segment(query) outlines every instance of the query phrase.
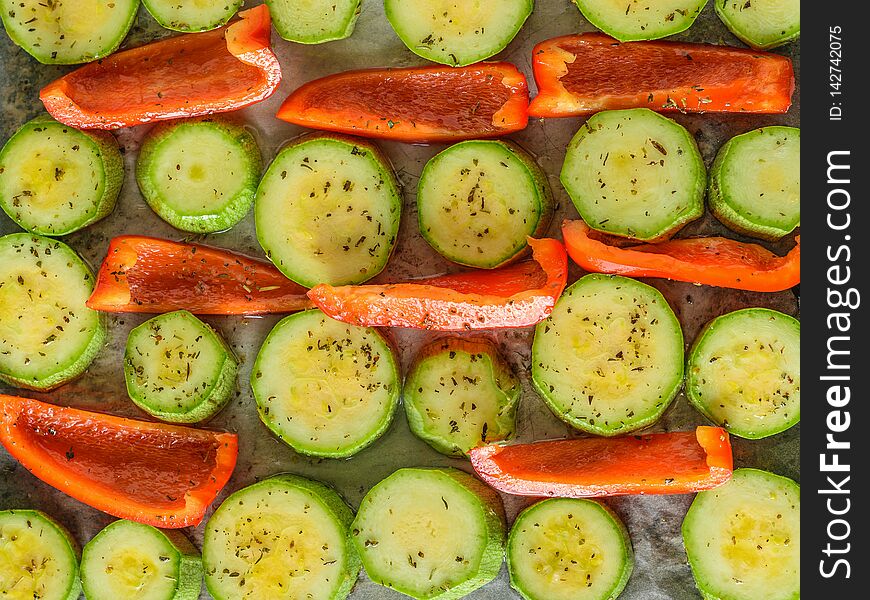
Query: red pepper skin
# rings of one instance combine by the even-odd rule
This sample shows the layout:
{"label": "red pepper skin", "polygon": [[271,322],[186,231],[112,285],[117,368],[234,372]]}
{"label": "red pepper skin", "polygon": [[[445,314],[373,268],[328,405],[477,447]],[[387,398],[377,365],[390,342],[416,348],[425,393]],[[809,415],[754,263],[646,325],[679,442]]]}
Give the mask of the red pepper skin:
{"label": "red pepper skin", "polygon": [[470,455],[472,465],[479,476],[492,487],[508,494],[528,496],[552,496],[578,498],[644,494],[675,494],[692,493],[717,487],[730,479],[733,468],[732,452],[728,433],[722,428],[701,426],[696,431],[663,433],[606,438],[595,437],[548,441],[506,446],[493,444],[472,449]]}
{"label": "red pepper skin", "polygon": [[263,5],[238,13],[240,18],[223,27],[209,32],[181,35],[117,53],[82,67],[52,82],[41,90],[40,97],[49,113],[58,121],[82,129],[116,129],[164,119],[171,119],[231,111],[264,100],[276,90],[281,80],[280,66],[270,47],[270,15],[267,7]]}
{"label": "red pepper skin", "polygon": [[452,331],[531,326],[547,318],[565,286],[567,277],[567,258],[564,247],[557,240],[528,238],[534,260],[489,271],[473,271],[397,284],[345,286],[334,287],[324,284],[313,287],[308,294],[318,308],[334,319],[361,326],[390,326],[445,331]]}
{"label": "red pepper skin", "polygon": [[624,248],[608,244],[592,237],[595,233],[581,220],[563,221],[562,230],[568,253],[574,262],[587,271],[638,277],[654,277],[727,288],[764,292],[786,291],[800,283],[800,236],[795,236],[796,246],[785,256],[781,258],[759,245],[718,237],[675,239],[660,243],[634,246]]}
{"label": "red pepper skin", "polygon": [[54,405],[19,397],[0,395],[0,443],[31,473],[48,484],[82,502],[114,516],[164,528],[178,528],[199,525],[207,509],[229,479],[235,467],[238,449],[236,435],[165,424],[139,421]]}
{"label": "red pepper skin", "polygon": [[530,117],[562,117],[586,115],[603,110],[644,107],[660,112],[718,112],[783,113],[788,112],[795,87],[793,68],[789,58],[758,51],[705,44],[658,41],[621,43],[599,32],[553,38],[540,43],[533,49],[533,69],[538,91],[529,108]]}
{"label": "red pepper skin", "polygon": [[184,309],[196,314],[233,315],[249,315],[293,312],[312,307],[304,288],[287,279],[272,264],[228,251],[201,245],[176,242],[141,236],[120,236],[111,240],[107,255],[98,271],[96,286],[86,305],[94,310],[117,313],[160,313]]}
{"label": "red pepper skin", "polygon": [[511,63],[479,63],[465,67],[436,67],[373,69],[343,72],[306,83],[291,94],[282,105],[277,114],[277,118],[305,127],[355,135],[414,143],[447,142],[498,136],[525,129],[528,119],[528,91],[525,76]]}

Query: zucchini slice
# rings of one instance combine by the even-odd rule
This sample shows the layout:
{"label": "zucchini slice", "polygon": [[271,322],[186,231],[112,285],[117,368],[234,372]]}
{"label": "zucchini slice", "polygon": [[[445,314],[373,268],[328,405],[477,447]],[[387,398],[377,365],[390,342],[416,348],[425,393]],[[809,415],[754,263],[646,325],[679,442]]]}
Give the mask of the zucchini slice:
{"label": "zucchini slice", "polygon": [[341,600],[347,597],[357,578],[361,564],[348,532],[354,513],[334,490],[321,483],[290,474],[284,474],[271,477],[235,492],[224,501],[206,524],[202,555],[207,589],[216,600],[269,599],[277,598]]}
{"label": "zucchini slice", "polygon": [[97,355],[107,336],[105,320],[99,312],[87,308],[85,304],[94,288],[94,276],[91,270],[69,246],[57,240],[25,233],[0,236],[0,380],[14,386],[40,391],[51,390],[81,375]]}
{"label": "zucchini slice", "polygon": [[375,582],[417,599],[453,600],[463,597],[496,577],[503,561],[506,529],[504,511],[498,494],[467,473],[454,469],[405,468],[397,471],[374,486],[364,497],[352,526],[352,537],[369,578]]}
{"label": "zucchini slice", "polygon": [[61,236],[74,232],[103,218],[113,210],[120,191],[124,174],[123,162],[117,141],[111,133],[98,131],[81,131],[60,123],[48,116],[40,116],[24,124],[6,143],[0,152],[0,208],[23,229],[40,235]]}
{"label": "zucchini slice", "polygon": [[446,337],[432,342],[422,349],[412,365],[405,382],[403,398],[407,418],[411,431],[438,451],[449,456],[465,457],[471,448],[511,438],[515,431],[516,406],[521,394],[521,384],[493,343],[483,338],[472,339],[455,337]]}
{"label": "zucchini slice", "polygon": [[679,33],[691,27],[709,0],[573,0],[586,19],[597,28],[620,41],[654,40]]}
{"label": "zucchini slice", "polygon": [[698,493],[682,523],[682,535],[688,558],[697,586],[705,600],[800,600],[800,487],[793,480],[761,470],[744,468],[735,470],[730,481],[721,487]]}
{"label": "zucchini slice", "polygon": [[371,444],[387,430],[396,409],[401,386],[398,362],[389,343],[376,329],[350,325],[332,319],[314,309],[287,316],[273,328],[260,349],[251,374],[251,383],[261,419],[270,430],[299,453],[312,456],[338,458],[351,456]]}
{"label": "zucchini slice", "polygon": [[174,227],[183,231],[198,233],[208,233],[226,230],[237,224],[248,212],[253,204],[262,166],[260,152],[254,136],[242,126],[230,122],[210,118],[183,120],[160,124],[150,131],[143,142],[137,162],[136,176],[139,187],[147,203],[160,217]]}
{"label": "zucchini slice", "polygon": [[692,135],[678,123],[648,109],[628,109],[600,112],[588,119],[571,140],[561,172],[561,181],[580,215],[591,228],[611,234],[646,241],[659,241],[667,238],[687,223],[703,215],[706,172],[702,157]]}
{"label": "zucchini slice", "polygon": [[238,361],[231,349],[216,331],[185,309],[153,317],[135,328],[128,335],[124,359],[124,372],[129,396],[138,407],[161,420],[178,423],[195,423],[209,419],[223,408],[235,388],[238,369]]}
{"label": "zucchini slice", "polygon": [[616,514],[603,504],[592,500],[560,498],[541,501],[523,510],[518,516],[511,529],[507,545],[507,562],[512,586],[527,600],[609,600],[617,598],[625,587],[633,569],[633,552],[628,532]]}
{"label": "zucchini slice", "polygon": [[118,520],[108,525],[86,544],[82,552],[81,569],[82,588],[88,600],[115,600],[129,598],[140,600],[195,600],[199,598],[203,571],[199,553],[187,538],[177,530],[159,530],[153,526],[127,520]]}
{"label": "zucchini slice", "polygon": [[565,290],[548,318],[536,326],[532,349],[532,382],[556,416],[575,428],[598,435],[610,436],[638,430],[657,421],[679,391],[683,381],[684,363],[683,335],[679,321],[661,293],[653,287],[629,278],[589,273]]}
{"label": "zucchini slice", "polygon": [[551,222],[553,211],[553,199],[546,175],[531,156],[514,143],[495,140],[470,140],[453,145],[430,159],[424,168],[418,184],[417,202],[418,218],[421,234],[432,247],[450,261],[463,265],[482,268],[496,268],[518,257],[527,247],[527,237],[541,237]]}
{"label": "zucchini slice", "polygon": [[454,66],[464,66],[484,60],[502,51],[518,33],[534,8],[534,0],[479,0],[472,2],[457,2],[453,0],[385,0],[384,5],[387,18],[400,39],[412,52],[425,59],[438,63]]}
{"label": "zucchini slice", "polygon": [[242,6],[244,0],[226,0],[222,1],[206,0],[141,0],[145,7],[154,19],[163,27],[171,30],[183,32],[198,32],[211,30],[226,24]]}
{"label": "zucchini slice", "polygon": [[755,49],[764,50],[780,46],[792,41],[800,36],[800,0],[715,0],[715,11],[727,28],[742,41]]}
{"label": "zucchini slice", "polygon": [[402,201],[397,182],[388,160],[373,143],[341,135],[315,134],[301,138],[282,150],[265,173],[257,191],[255,206],[255,218],[258,240],[269,258],[288,278],[305,287],[311,288],[320,283],[335,285],[359,284],[375,276],[384,268],[395,244],[401,215]]}
{"label": "zucchini slice", "polygon": [[790,428],[800,421],[800,322],[790,316],[766,308],[751,308],[732,312],[716,318],[705,326],[690,351],[686,369],[686,392],[693,405],[704,415],[733,434],[747,439],[758,439],[770,436]]}
{"label": "zucchini slice", "polygon": [[58,0],[0,0],[0,17],[10,38],[15,43],[43,64],[74,64],[88,62],[107,56],[116,50],[123,41],[135,20],[139,4],[139,0]]}
{"label": "zucchini slice", "polygon": [[4,599],[17,600],[43,599],[48,600],[78,600],[81,588],[79,581],[79,552],[77,543],[66,529],[46,514],[35,510],[0,510],[0,592]]}
{"label": "zucchini slice", "polygon": [[282,38],[289,41],[306,44],[317,44],[347,38],[352,34],[361,9],[361,0],[266,0],[275,29]]}
{"label": "zucchini slice", "polygon": [[743,234],[769,240],[778,240],[800,226],[800,128],[773,126],[753,130],[730,139],[719,151],[710,171],[708,190],[709,206],[714,215],[728,227]]}

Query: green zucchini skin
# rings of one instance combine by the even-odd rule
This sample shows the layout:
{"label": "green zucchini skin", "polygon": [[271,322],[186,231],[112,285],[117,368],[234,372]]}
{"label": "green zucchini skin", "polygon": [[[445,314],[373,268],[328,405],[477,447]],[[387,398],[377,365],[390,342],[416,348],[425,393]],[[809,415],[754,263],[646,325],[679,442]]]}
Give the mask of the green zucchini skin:
{"label": "green zucchini skin", "polygon": [[468,140],[449,147],[428,161],[423,170],[418,184],[417,205],[418,222],[421,234],[432,247],[448,260],[466,266],[490,269],[500,267],[521,257],[528,248],[526,237],[541,237],[550,225],[554,209],[554,200],[546,175],[531,155],[513,142],[498,140]]}
{"label": "green zucchini skin", "polygon": [[[782,126],[771,126],[753,130],[732,138],[719,150],[709,173],[708,202],[713,215],[729,228],[742,234],[771,241],[780,239],[800,226],[800,129]],[[765,177],[770,178],[773,182],[764,181]]]}
{"label": "green zucchini skin", "polygon": [[[41,115],[24,124],[6,143],[0,151],[0,208],[23,229],[32,233],[49,236],[62,236],[75,232],[100,220],[112,212],[119,194],[124,176],[123,160],[117,141],[111,133],[99,131],[82,131],[60,123],[47,115]],[[88,165],[74,162],[82,157],[90,160]],[[45,199],[55,199],[52,206],[45,206]]]}
{"label": "green zucchini skin", "polygon": [[[282,38],[288,41],[304,44],[317,44],[344,39],[352,35],[361,9],[361,0],[317,0],[309,3],[305,7],[297,6],[296,0],[266,0],[275,29]],[[312,12],[308,14],[301,14],[307,10]]]}
{"label": "green zucchini skin", "polygon": [[[734,435],[748,439],[762,439],[789,429],[800,421],[800,322],[791,316],[765,308],[748,308],[728,313],[712,320],[700,332],[689,353],[686,369],[686,393],[693,406],[706,417]],[[726,368],[733,365],[735,370],[729,374],[714,371],[724,362]],[[721,375],[727,375],[726,380],[720,380]]]}
{"label": "green zucchini skin", "polygon": [[[16,565],[7,563],[0,565],[1,580],[5,585],[7,574],[12,575],[12,570],[16,568],[23,570],[28,567],[32,569],[35,563],[40,566],[31,581],[36,584],[26,588],[17,588],[27,584],[19,581],[11,588],[2,588],[3,596],[26,592],[31,592],[33,598],[50,598],[54,600],[78,600],[81,594],[79,574],[80,547],[70,532],[62,525],[42,511],[26,509],[12,509],[0,511],[0,545],[3,549],[4,561],[17,559],[21,562]],[[46,589],[45,579],[50,579],[50,575],[44,571],[48,565],[54,566],[58,561],[62,563],[55,568],[67,571],[66,575],[56,588]],[[54,594],[47,597],[43,594]]]}
{"label": "green zucchini skin", "polygon": [[[496,492],[469,474],[453,468],[402,468],[374,486],[362,500],[351,530],[353,540],[369,578],[378,583],[419,600],[458,600],[497,577],[503,561],[506,535],[505,513],[501,500]],[[450,540],[443,536],[463,526],[459,520],[468,518],[475,522],[481,545],[469,562],[476,561],[477,566],[461,576],[449,577],[442,583],[430,583],[435,573],[413,573],[415,581],[403,582],[398,579],[405,577],[398,569],[400,562],[417,570],[417,564],[426,564],[426,551],[454,554],[462,549],[454,545],[458,538],[471,535],[471,531],[461,530]],[[396,496],[405,499],[412,498],[412,505],[390,515],[403,524],[390,531],[376,526]],[[441,525],[436,525],[436,513],[423,514],[426,509],[422,503],[431,501],[437,511],[450,512],[452,504],[444,497],[461,498],[472,514],[442,516]],[[424,539],[422,535],[404,541],[399,538],[406,532],[404,525],[420,524],[418,519],[429,518],[429,528],[437,528],[431,539]],[[381,571],[378,567],[377,549],[381,541],[394,545],[403,555],[385,558],[398,568]],[[456,563],[462,565],[466,556],[456,556]],[[412,589],[417,582],[419,590]]]}
{"label": "green zucchini skin", "polygon": [[213,233],[230,229],[245,217],[253,205],[262,165],[260,151],[253,135],[244,127],[224,119],[209,117],[160,123],[149,131],[141,146],[136,168],[137,183],[147,203],[159,217],[177,229],[193,233]]}
{"label": "green zucchini skin", "polygon": [[757,50],[766,50],[778,47],[800,38],[800,0],[714,0],[715,11],[721,20],[732,33],[746,44]]}
{"label": "green zucchini skin", "polygon": [[[23,233],[0,236],[0,306],[11,314],[18,315],[15,319],[0,318],[0,380],[17,387],[38,391],[50,391],[80,376],[95,358],[104,344],[107,336],[106,320],[103,315],[86,307],[85,302],[93,290],[95,279],[92,271],[70,247],[55,239]],[[19,317],[29,323],[27,328],[16,327]],[[35,303],[31,297],[40,298]],[[34,320],[26,321],[32,315]]]}
{"label": "green zucchini skin", "polygon": [[[626,586],[633,570],[634,554],[628,531],[617,515],[603,503],[585,499],[553,498],[541,501],[526,508],[516,518],[509,534],[507,545],[507,561],[511,585],[525,600],[608,600],[617,598]],[[544,565],[554,572],[565,571],[567,579],[548,583],[530,581],[527,566],[529,562],[544,561],[548,556],[552,559]],[[602,563],[597,567],[603,570],[615,564],[609,585],[601,586],[586,564],[597,557]],[[575,529],[583,541],[577,546],[560,545],[546,535],[557,528],[554,538],[560,541],[570,539],[571,529]],[[591,555],[577,556],[575,552],[582,554],[586,546]],[[601,549],[607,543],[616,554]],[[608,536],[603,540],[600,534],[606,527]],[[549,513],[556,517],[549,522],[545,521]],[[549,542],[559,550],[546,547]],[[557,535],[567,530],[569,535]]]}
{"label": "green zucchini skin", "polygon": [[692,26],[709,0],[635,0],[627,5],[610,0],[573,0],[585,18],[596,27],[611,36],[622,42],[658,39],[685,31]]}
{"label": "green zucchini skin", "polygon": [[7,33],[13,42],[41,63],[66,65],[90,62],[109,55],[120,46],[136,18],[140,0],[117,0],[108,3],[101,0],[56,0],[50,3],[39,0],[0,0],[0,15]]}
{"label": "green zucchini skin", "polygon": [[170,30],[189,33],[207,31],[220,27],[227,23],[243,5],[244,0],[226,0],[222,2],[213,2],[203,8],[201,2],[190,2],[190,0],[142,0],[143,5],[155,20],[163,27]]}

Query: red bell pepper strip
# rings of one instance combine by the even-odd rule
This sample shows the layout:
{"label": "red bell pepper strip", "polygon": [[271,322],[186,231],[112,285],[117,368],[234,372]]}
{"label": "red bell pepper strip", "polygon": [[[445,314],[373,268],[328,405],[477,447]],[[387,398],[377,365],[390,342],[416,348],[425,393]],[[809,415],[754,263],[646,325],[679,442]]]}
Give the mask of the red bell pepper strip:
{"label": "red bell pepper strip", "polygon": [[563,221],[562,230],[568,253],[574,262],[587,271],[638,277],[654,277],[727,288],[765,292],[774,292],[788,289],[800,284],[800,236],[795,236],[796,245],[782,258],[759,245],[718,237],[675,239],[660,243],[623,247],[612,245],[598,239],[599,235],[581,220]]}
{"label": "red bell pepper strip", "polygon": [[0,443],[31,473],[48,484],[82,502],[114,516],[164,528],[180,528],[199,524],[209,506],[230,478],[237,459],[237,436],[233,434],[139,421],[53,405],[26,398],[0,395]]}
{"label": "red bell pepper strip", "polygon": [[386,285],[354,285],[334,287],[324,284],[313,287],[308,294],[318,308],[334,319],[362,326],[390,326],[445,331],[456,331],[527,326],[536,324],[548,316],[567,283],[567,258],[564,247],[556,239],[529,239],[533,252],[533,260],[490,271],[467,271],[457,274]]}
{"label": "red bell pepper strip", "polygon": [[730,480],[733,468],[731,447],[728,433],[722,428],[701,426],[695,431],[636,435],[613,438],[580,438],[504,446],[494,444],[471,449],[470,456],[473,468],[486,483],[497,490],[514,495],[571,497],[576,498],[640,494],[679,494],[696,492],[716,487]]}
{"label": "red bell pepper strip", "polygon": [[239,13],[240,18],[221,28],[209,32],[181,35],[117,53],[82,67],[54,81],[41,90],[40,97],[49,113],[57,120],[73,127],[88,129],[117,129],[163,119],[171,119],[230,111],[264,100],[276,90],[281,80],[280,66],[270,47],[270,15],[267,7],[262,5]]}
{"label": "red bell pepper strip", "polygon": [[554,38],[540,43],[533,49],[533,69],[538,91],[529,108],[529,115],[537,117],[560,117],[584,115],[602,110],[645,107],[657,111],[783,113],[788,111],[795,86],[791,61],[785,57],[758,51],[711,45],[661,41],[621,43],[603,34],[588,33]]}
{"label": "red bell pepper strip", "polygon": [[182,309],[198,314],[245,315],[292,312],[312,307],[304,288],[287,279],[272,264],[225,250],[194,244],[177,242],[141,236],[119,236],[111,241],[107,255],[99,270],[94,290],[86,306],[99,311],[119,313],[160,313]]}
{"label": "red bell pepper strip", "polygon": [[291,94],[279,108],[278,118],[301,126],[362,136],[419,143],[456,141],[475,138],[498,136],[524,129],[527,123],[528,91],[525,76],[510,63],[480,63],[465,67],[427,67],[359,70],[340,73],[306,83]]}

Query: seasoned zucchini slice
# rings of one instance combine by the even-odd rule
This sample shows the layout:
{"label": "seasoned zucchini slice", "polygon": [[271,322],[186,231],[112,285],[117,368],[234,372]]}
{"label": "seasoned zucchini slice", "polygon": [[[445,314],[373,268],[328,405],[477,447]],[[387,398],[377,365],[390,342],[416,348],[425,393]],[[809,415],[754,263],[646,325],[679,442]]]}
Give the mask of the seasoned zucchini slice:
{"label": "seasoned zucchini slice", "polygon": [[94,288],[94,276],[90,269],[70,247],[57,240],[25,233],[0,236],[0,380],[14,386],[40,391],[51,390],[75,378],[84,372],[98,353],[106,338],[107,332],[105,321],[99,313],[86,307],[85,303]]}
{"label": "seasoned zucchini slice", "polygon": [[800,0],[715,0],[715,11],[725,25],[734,35],[753,48],[764,50],[783,45],[799,37],[800,33]]}
{"label": "seasoned zucchini slice", "polygon": [[377,275],[385,266],[394,246],[398,232],[402,203],[397,181],[386,157],[370,142],[339,135],[316,134],[301,138],[282,150],[268,168],[258,188],[255,205],[255,217],[258,240],[269,258],[287,277],[305,287],[312,287],[320,283],[339,285],[361,283]]}
{"label": "seasoned zucchini slice", "polygon": [[283,39],[294,42],[306,44],[317,44],[347,38],[352,34],[361,8],[361,0],[266,0],[276,30]]}
{"label": "seasoned zucchini slice", "polygon": [[174,227],[183,231],[198,233],[218,232],[231,228],[247,214],[253,203],[262,166],[259,148],[253,135],[246,128],[230,122],[209,117],[204,119],[181,120],[157,125],[144,139],[137,162],[136,175],[139,187],[147,203],[164,220]]}
{"label": "seasoned zucchini slice", "polygon": [[512,587],[528,600],[609,600],[617,598],[626,585],[633,569],[633,551],[627,530],[618,517],[605,505],[591,500],[562,498],[544,500],[522,511],[512,526],[507,545],[507,561]]}
{"label": "seasoned zucchini slice", "polygon": [[387,430],[397,406],[401,383],[397,360],[389,343],[376,329],[354,326],[334,320],[315,309],[288,316],[276,325],[261,347],[251,374],[251,383],[261,419],[277,436],[298,452],[306,455],[335,458],[349,457],[372,443]]}
{"label": "seasoned zucchini slice", "polygon": [[202,556],[207,589],[216,600],[275,599],[279,598],[341,600],[347,597],[357,578],[360,568],[360,561],[349,535],[349,527],[353,519],[353,512],[334,490],[321,483],[290,474],[274,476],[233,493],[218,508],[205,526]]}
{"label": "seasoned zucchini slice", "polygon": [[74,64],[92,61],[109,55],[119,47],[134,22],[139,5],[139,0],[116,0],[109,2],[104,0],[0,0],[0,16],[10,39],[40,62],[46,64]]}
{"label": "seasoned zucchini slice", "polygon": [[397,471],[373,487],[364,497],[352,526],[352,537],[368,576],[375,582],[417,599],[451,600],[461,598],[495,578],[503,561],[506,528],[503,508],[498,494],[467,473],[454,469],[405,468]]}
{"label": "seasoned zucchini slice", "polygon": [[235,388],[238,362],[233,352],[216,331],[187,311],[182,310],[155,316],[135,328],[129,333],[124,358],[124,371],[128,393],[135,404],[153,416],[166,421],[180,423],[195,423],[212,418],[226,403]]}
{"label": "seasoned zucchini slice", "polygon": [[703,215],[706,172],[702,158],[692,135],[678,123],[648,109],[601,111],[586,121],[570,142],[561,173],[561,181],[580,215],[589,226],[603,232],[644,241],[658,241],[668,237],[684,225]]}
{"label": "seasoned zucchini slice", "polygon": [[586,19],[596,27],[620,41],[653,40],[679,33],[691,27],[709,0],[573,0]]}
{"label": "seasoned zucchini slice", "polygon": [[77,600],[80,595],[78,546],[69,532],[45,513],[33,510],[0,510],[0,595],[6,600]]}
{"label": "seasoned zucchini slice", "polygon": [[199,552],[181,532],[173,530],[161,530],[149,525],[126,520],[117,520],[101,530],[82,550],[81,571],[82,586],[87,600],[117,600],[121,599],[154,600],[196,600],[201,595],[202,567]]}
{"label": "seasoned zucchini slice", "polygon": [[103,218],[113,210],[121,187],[124,173],[123,162],[117,141],[109,132],[81,131],[62,124],[47,116],[40,116],[26,123],[9,139],[0,152],[0,208],[22,228],[33,233],[51,236],[61,236],[74,232]]}
{"label": "seasoned zucchini slice", "polygon": [[682,523],[682,535],[691,568],[698,588],[705,600],[800,600],[800,486],[790,479],[760,470],[744,468],[735,470],[730,481],[721,487],[698,493]]}
{"label": "seasoned zucchini slice", "polygon": [[470,140],[453,145],[432,158],[423,169],[418,185],[417,206],[420,231],[429,244],[446,258],[461,265],[484,268],[496,268],[519,256],[527,247],[526,236],[539,237],[547,230],[553,214],[553,201],[546,175],[529,154],[511,142],[492,140]]}
{"label": "seasoned zucchini slice", "polygon": [[514,435],[516,406],[521,394],[521,385],[492,342],[482,338],[474,339],[447,337],[432,342],[423,348],[415,360],[405,381],[403,400],[409,425],[412,432],[440,452],[450,456],[465,457],[470,449],[485,444],[508,439]]}
{"label": "seasoned zucchini slice", "polygon": [[176,31],[185,32],[197,32],[210,30],[224,25],[241,7],[245,0],[142,0],[146,9],[159,24],[165,28]]}
{"label": "seasoned zucchini slice", "polygon": [[464,66],[484,60],[502,51],[515,37],[534,8],[534,0],[477,0],[473,2],[457,2],[453,0],[385,0],[384,5],[387,18],[402,41],[411,51],[425,59],[452,66]]}
{"label": "seasoned zucchini slice", "polygon": [[707,417],[733,434],[744,438],[758,439],[770,436],[790,428],[800,420],[800,323],[792,317],[766,308],[753,308],[735,311],[719,317],[708,323],[699,335],[690,352],[686,370],[686,392],[692,404]]}
{"label": "seasoned zucchini slice", "polygon": [[593,434],[608,436],[627,433],[645,427],[658,419],[679,391],[683,380],[683,337],[679,321],[661,293],[651,286],[626,277],[591,274],[582,278],[565,290],[548,318],[536,326],[532,350],[532,378],[536,388],[555,415],[574,427]]}
{"label": "seasoned zucchini slice", "polygon": [[800,129],[782,126],[772,126],[758,129],[739,135],[726,142],[719,151],[710,172],[708,190],[709,206],[714,215],[728,227],[743,234],[769,240],[780,239],[800,225]]}

